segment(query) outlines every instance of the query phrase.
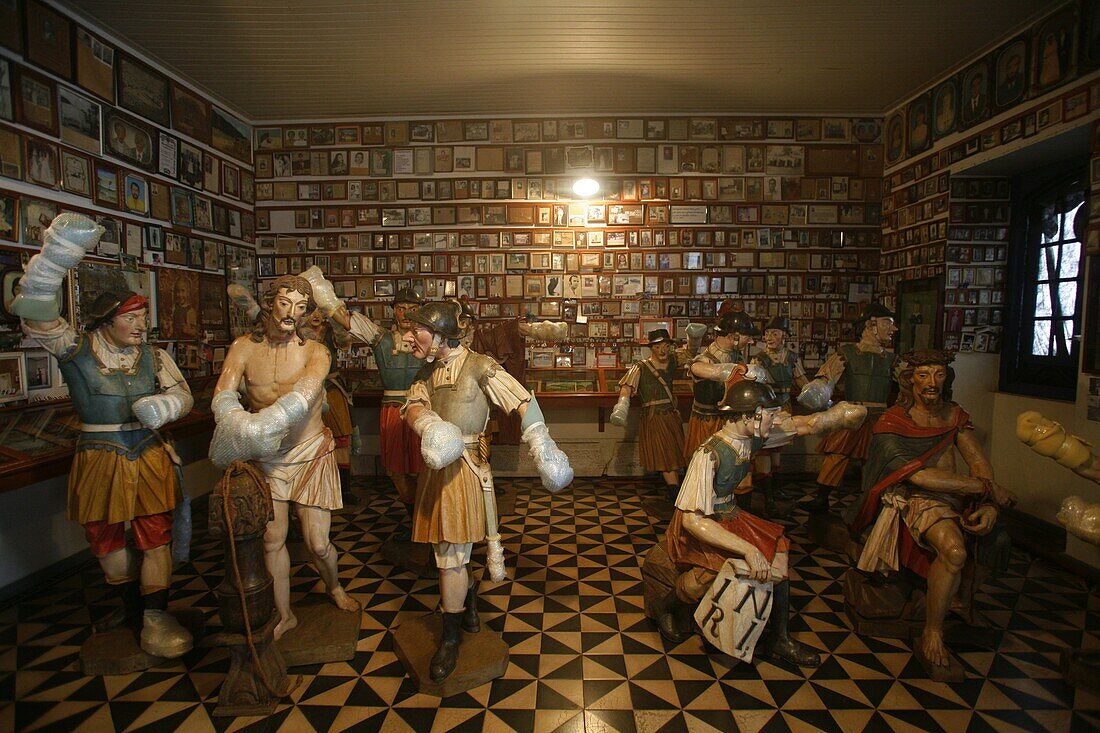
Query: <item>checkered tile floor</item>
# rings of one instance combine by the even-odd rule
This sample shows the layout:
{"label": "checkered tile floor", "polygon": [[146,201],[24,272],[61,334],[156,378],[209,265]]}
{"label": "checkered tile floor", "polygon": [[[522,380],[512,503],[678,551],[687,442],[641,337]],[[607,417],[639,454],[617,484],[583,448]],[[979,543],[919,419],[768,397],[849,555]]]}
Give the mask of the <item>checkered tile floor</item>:
{"label": "checkered tile floor", "polygon": [[[348,591],[365,606],[357,655],[350,662],[295,668],[305,681],[270,718],[213,719],[212,715],[229,659],[223,649],[201,647],[174,663],[139,674],[91,679],[75,671],[79,647],[89,633],[87,607],[108,597],[97,567],[91,564],[0,609],[0,730],[171,731],[239,730],[258,731],[621,731],[944,730],[1094,730],[1100,727],[1100,697],[1066,686],[1058,670],[1059,651],[1066,646],[1100,647],[1100,595],[1083,581],[1017,551],[1008,575],[985,584],[978,605],[994,625],[1007,629],[997,650],[956,647],[970,677],[965,683],[948,685],[928,681],[906,642],[858,637],[848,630],[840,580],[847,566],[842,557],[807,544],[799,512],[792,523],[792,630],[798,639],[828,652],[820,669],[806,671],[767,663],[745,664],[703,649],[698,637],[674,647],[665,643],[644,615],[640,561],[665,527],[647,516],[642,503],[658,493],[651,481],[580,481],[559,496],[549,495],[528,478],[499,482],[516,495],[515,512],[501,518],[510,579],[481,590],[481,617],[509,643],[512,658],[505,677],[443,701],[417,693],[392,650],[390,630],[436,606],[437,583],[395,570],[378,551],[404,513],[380,483],[357,487],[361,508],[334,516],[333,537],[341,552],[340,569]],[[171,602],[205,610],[216,631],[216,600],[212,591],[221,576],[221,547],[199,528],[192,562],[177,572]],[[295,565],[294,593],[311,592],[317,579],[311,568]]]}

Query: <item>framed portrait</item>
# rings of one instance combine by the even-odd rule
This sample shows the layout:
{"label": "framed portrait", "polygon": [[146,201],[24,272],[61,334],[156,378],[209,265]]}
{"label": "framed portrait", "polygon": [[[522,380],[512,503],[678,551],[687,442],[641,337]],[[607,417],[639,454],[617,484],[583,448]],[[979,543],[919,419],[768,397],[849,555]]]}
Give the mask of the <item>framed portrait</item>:
{"label": "framed portrait", "polygon": [[210,143],[211,135],[211,107],[207,101],[180,84],[171,82],[171,127],[181,133],[201,142]]}
{"label": "framed portrait", "polygon": [[116,209],[120,208],[120,200],[118,178],[118,170],[115,166],[97,161],[95,165],[95,182],[93,200],[96,204]]}
{"label": "framed portrait", "polygon": [[187,185],[202,190],[204,181],[203,164],[203,152],[200,148],[180,139],[179,150],[178,178],[181,182]]}
{"label": "framed portrait", "polygon": [[[160,336],[165,339],[199,339],[202,335],[199,305],[199,274],[191,271],[180,269],[162,269],[157,280],[157,298],[162,307],[159,316]],[[224,295],[225,286],[223,281],[219,289]]]}
{"label": "framed portrait", "polygon": [[887,165],[895,164],[901,160],[905,152],[905,120],[902,112],[898,110],[886,123],[886,149],[885,156]]}
{"label": "framed portrait", "polygon": [[[40,392],[58,386],[53,380],[56,369],[51,363],[54,359],[44,348],[25,351],[27,388],[29,392]],[[60,376],[58,371],[56,376]]]}
{"label": "framed portrait", "polygon": [[192,227],[194,222],[193,201],[191,192],[179,187],[173,186],[171,189],[170,201],[171,213],[171,221],[178,226]]}
{"label": "framed portrait", "polygon": [[1072,4],[1049,16],[1037,25],[1032,35],[1032,63],[1031,86],[1033,96],[1038,96],[1060,85],[1074,76],[1076,70],[1077,52],[1077,4]]}
{"label": "framed portrait", "polygon": [[129,212],[145,216],[149,215],[148,192],[148,183],[145,178],[134,174],[126,174],[123,180],[123,200],[125,208]]}
{"label": "framed portrait", "polygon": [[62,141],[96,155],[101,154],[101,104],[62,84],[58,93],[60,120],[60,136]]}
{"label": "framed portrait", "polygon": [[11,62],[4,58],[0,58],[0,119],[11,121],[14,120],[15,111],[14,98],[13,69]]}
{"label": "framed portrait", "polygon": [[230,114],[215,106],[211,110],[211,143],[214,148],[231,156],[246,164],[251,164],[252,144],[252,132],[250,126],[239,120]]}
{"label": "framed portrait", "polygon": [[0,3],[0,45],[8,48],[22,55],[24,49],[22,27],[22,0],[6,0]]}
{"label": "framed portrait", "polygon": [[0,127],[0,175],[18,180],[22,180],[23,163],[23,148],[21,136],[15,131]]}
{"label": "framed portrait", "polygon": [[76,30],[76,81],[82,88],[111,103],[115,103],[115,48],[104,43],[96,36],[84,28],[78,26]]}
{"label": "framed portrait", "polygon": [[42,246],[43,241],[43,233],[57,215],[58,208],[56,203],[38,199],[24,198],[22,202],[23,226],[23,243]]}
{"label": "framed portrait", "polygon": [[0,404],[27,399],[28,391],[26,376],[26,366],[23,352],[6,352],[0,354]]}
{"label": "framed portrait", "polygon": [[57,137],[58,121],[56,98],[56,84],[46,77],[22,67],[16,75],[16,120],[33,128]]}
{"label": "framed portrait", "polygon": [[958,98],[957,78],[953,77],[942,82],[933,89],[931,98],[932,110],[932,139],[938,139],[947,135],[955,130],[957,120]]}
{"label": "framed portrait", "polygon": [[60,178],[57,146],[47,141],[32,137],[26,137],[25,169],[26,179],[30,183],[49,188],[58,188],[60,184]]}
{"label": "framed portrait", "polygon": [[929,121],[930,96],[926,94],[914,99],[907,107],[907,139],[908,143],[907,150],[909,156],[917,155],[930,147],[932,142],[932,138]]}
{"label": "framed portrait", "polygon": [[72,22],[60,13],[47,5],[31,0],[26,3],[26,49],[25,54],[28,60],[64,78],[72,78]]}
{"label": "framed portrait", "polygon": [[212,193],[216,194],[220,192],[220,159],[213,155],[204,151],[203,156],[203,189]]}
{"label": "framed portrait", "polygon": [[0,191],[0,240],[13,241],[18,241],[20,229],[20,200],[18,196],[12,193]]}
{"label": "framed portrait", "polygon": [[105,112],[103,121],[105,153],[148,172],[152,173],[156,172],[156,146],[152,127],[126,114],[109,107]]}
{"label": "framed portrait", "polygon": [[1014,106],[1026,98],[1028,89],[1029,51],[1028,36],[1024,34],[1002,46],[995,54],[994,69],[993,101],[996,109],[1001,110]]}
{"label": "framed portrait", "polygon": [[120,52],[117,59],[117,95],[118,105],[166,128],[171,126],[169,79],[151,67],[126,53]]}
{"label": "framed portrait", "polygon": [[989,116],[990,108],[990,76],[988,59],[981,59],[973,64],[960,74],[960,105],[958,120],[958,130],[965,130],[984,120]]}

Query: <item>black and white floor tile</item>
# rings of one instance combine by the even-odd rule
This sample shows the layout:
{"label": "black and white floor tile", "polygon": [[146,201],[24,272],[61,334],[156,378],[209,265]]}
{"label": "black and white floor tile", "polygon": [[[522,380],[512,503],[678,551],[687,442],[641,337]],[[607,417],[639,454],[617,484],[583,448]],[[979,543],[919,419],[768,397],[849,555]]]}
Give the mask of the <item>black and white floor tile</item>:
{"label": "black and white floor tile", "polygon": [[[1084,581],[1016,550],[1009,574],[984,585],[978,602],[990,623],[1006,630],[996,650],[955,647],[969,674],[965,683],[946,685],[928,680],[906,641],[856,637],[844,616],[841,582],[846,559],[807,543],[799,511],[789,524],[792,541],[792,629],[797,638],[826,652],[821,668],[805,671],[767,663],[747,664],[705,650],[697,637],[677,646],[667,645],[644,615],[640,562],[665,528],[645,513],[642,502],[658,493],[652,481],[579,480],[562,494],[550,496],[530,478],[498,482],[517,495],[515,512],[501,518],[509,580],[482,585],[481,617],[508,642],[512,657],[505,677],[444,700],[418,693],[393,652],[391,630],[437,605],[436,581],[412,576],[387,564],[379,550],[404,515],[386,482],[370,481],[355,488],[363,500],[358,511],[335,514],[332,536],[341,551],[340,570],[348,591],[365,606],[357,654],[352,661],[293,669],[304,681],[270,718],[214,718],[212,714],[229,661],[225,649],[200,647],[173,663],[137,674],[92,679],[76,671],[80,646],[89,634],[87,606],[112,602],[94,562],[19,598],[0,612],[0,731],[474,731],[549,731],[602,733],[621,731],[828,731],[1095,730],[1100,728],[1100,697],[1066,685],[1058,669],[1060,650],[1068,646],[1100,649],[1100,595]],[[199,518],[192,561],[177,572],[171,601],[205,611],[209,629],[218,629],[214,589],[222,574],[222,548],[204,533]],[[312,567],[294,566],[295,597],[318,590]]]}

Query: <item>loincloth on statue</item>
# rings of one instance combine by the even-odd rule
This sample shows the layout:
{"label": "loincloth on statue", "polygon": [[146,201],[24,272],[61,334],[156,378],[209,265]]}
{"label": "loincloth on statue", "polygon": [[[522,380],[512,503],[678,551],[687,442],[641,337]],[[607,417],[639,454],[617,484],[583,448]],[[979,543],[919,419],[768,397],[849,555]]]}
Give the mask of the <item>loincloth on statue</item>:
{"label": "loincloth on statue", "polygon": [[726,421],[725,417],[720,414],[708,415],[699,414],[693,409],[688,424],[684,441],[684,459],[689,462],[696,449],[707,439],[722,428]]}
{"label": "loincloth on statue", "polygon": [[[773,567],[773,572],[782,569],[776,580],[786,579],[786,556],[789,551],[790,543],[784,532],[783,526],[758,517],[746,511],[736,511],[724,518],[710,517],[728,531],[756,547]],[[695,567],[718,573],[727,559],[742,556],[705,543],[692,536],[683,525],[684,512],[678,509],[674,513],[666,533],[666,545],[669,556],[676,565],[682,568]],[[778,563],[776,558],[783,556]]]}
{"label": "loincloth on statue", "polygon": [[293,502],[300,505],[332,510],[342,508],[341,488],[335,453],[335,442],[329,429],[324,427],[321,432],[276,455],[271,459],[255,461],[268,479],[273,500]]}
{"label": "loincloth on statue", "polygon": [[882,412],[873,413],[869,412],[866,418],[860,426],[854,429],[844,428],[830,432],[821,441],[818,447],[818,454],[837,454],[844,455],[856,460],[866,460],[873,435],[873,429]]}
{"label": "loincloth on statue", "polygon": [[[856,568],[866,572],[883,571],[897,571],[904,566],[925,577],[931,561],[936,550],[925,540],[926,533],[940,521],[948,520],[961,524],[971,501],[965,496],[949,496],[897,486],[882,493],[882,506],[864,546]],[[1004,527],[998,523],[987,534],[979,536],[964,530],[963,535],[975,560],[980,564],[999,570],[1007,569],[1010,541]],[[906,533],[911,542],[907,542],[902,532]]]}
{"label": "loincloth on statue", "polygon": [[420,438],[407,424],[400,414],[401,406],[393,404],[383,404],[380,413],[380,447],[382,464],[389,474],[418,474],[424,469],[422,458]]}
{"label": "loincloth on statue", "polygon": [[131,520],[135,517],[171,511],[181,499],[178,476],[169,453],[152,432],[145,429],[82,433],[78,440],[68,480],[68,518],[83,524],[95,521],[104,521],[110,524]]}
{"label": "loincloth on statue", "polygon": [[418,479],[413,522],[413,541],[437,544],[445,542],[457,545],[482,541],[485,537],[486,520],[481,471],[489,471],[489,465],[477,449],[475,440],[467,441],[466,455],[441,469],[424,468]]}
{"label": "loincloth on statue", "polygon": [[666,408],[660,411],[643,408],[638,433],[639,459],[642,467],[649,471],[665,472],[677,470],[685,466],[683,429],[681,416],[677,410]]}

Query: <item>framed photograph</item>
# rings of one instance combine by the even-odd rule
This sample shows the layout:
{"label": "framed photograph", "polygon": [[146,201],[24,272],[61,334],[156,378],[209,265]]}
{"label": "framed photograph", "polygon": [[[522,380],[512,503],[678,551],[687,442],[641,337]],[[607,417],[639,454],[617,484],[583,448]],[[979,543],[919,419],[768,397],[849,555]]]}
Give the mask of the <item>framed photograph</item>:
{"label": "framed photograph", "polygon": [[151,67],[126,53],[120,52],[117,59],[118,105],[166,128],[171,126],[170,103],[170,92],[168,78]]}
{"label": "framed photograph", "polygon": [[82,88],[111,103],[115,103],[115,49],[103,42],[88,30],[78,26],[76,30],[76,81]]}
{"label": "framed photograph", "polygon": [[994,105],[999,111],[1015,105],[1025,99],[1028,91],[1029,49],[1028,36],[1024,34],[1004,45],[996,52],[994,64],[994,75],[993,98]]}
{"label": "framed photograph", "polygon": [[947,135],[956,129],[958,102],[958,88],[956,78],[953,77],[942,82],[933,90],[931,98],[932,112],[932,139],[938,139]]}
{"label": "framed photograph", "polygon": [[958,130],[965,130],[983,121],[989,116],[990,108],[990,76],[988,59],[981,59],[963,71],[960,77],[960,94],[961,108],[959,112]]}
{"label": "framed photograph", "polygon": [[57,146],[52,143],[36,138],[26,137],[26,180],[37,185],[49,188],[58,188],[60,184],[60,178]]}
{"label": "framed photograph", "polygon": [[1077,5],[1070,5],[1049,16],[1038,25],[1032,35],[1032,64],[1031,87],[1034,96],[1039,96],[1060,85],[1074,76],[1076,70],[1077,52]]}
{"label": "framed photograph", "polygon": [[105,153],[148,172],[156,173],[156,151],[152,127],[120,111],[109,108],[103,117]]}
{"label": "framed photograph", "polygon": [[22,0],[3,0],[0,4],[0,45],[20,54],[24,52],[22,13]]}
{"label": "framed photograph", "polygon": [[907,113],[908,146],[907,150],[909,156],[917,155],[930,147],[932,142],[932,137],[929,122],[929,116],[930,96],[922,95],[908,104]]}
{"label": "framed photograph", "polygon": [[42,246],[43,241],[42,236],[58,213],[57,203],[31,198],[22,198],[23,227],[23,244]]}
{"label": "framed photograph", "polygon": [[97,161],[95,165],[95,183],[93,201],[98,205],[116,209],[120,208],[120,200],[118,178],[118,170],[115,166]]}
{"label": "framed photograph", "polygon": [[53,382],[53,376],[56,370],[51,364],[53,357],[43,349],[36,349],[23,352],[26,360],[26,372],[27,388],[29,392],[34,392],[52,388],[58,385]]}
{"label": "framed photograph", "polygon": [[28,60],[64,78],[72,78],[72,24],[69,19],[49,6],[34,0],[29,0],[26,4],[26,56]]}
{"label": "framed photograph", "polygon": [[19,238],[20,228],[20,198],[14,194],[0,191],[0,240],[16,242]]}
{"label": "framed photograph", "polygon": [[26,366],[23,352],[6,352],[0,354],[0,404],[16,401],[28,398],[28,390],[26,378]]}
{"label": "framed photograph", "polygon": [[196,146],[192,145],[184,140],[180,140],[179,149],[179,157],[178,176],[180,181],[186,185],[202,190],[204,181],[203,160],[203,151]]}
{"label": "framed photograph", "polygon": [[172,186],[170,199],[171,209],[171,220],[175,225],[191,228],[194,222],[192,193],[180,187]]}
{"label": "framed photograph", "polygon": [[171,94],[172,100],[171,111],[172,127],[179,132],[201,142],[210,143],[211,135],[211,107],[207,101],[176,82],[171,82]]}
{"label": "framed photograph", "polygon": [[101,109],[100,104],[68,87],[61,84],[59,91],[60,135],[62,141],[96,155],[101,154]]}
{"label": "framed photograph", "polygon": [[64,150],[62,150],[62,188],[71,194],[91,198],[91,164],[86,156]]}
{"label": "framed photograph", "polygon": [[898,326],[898,348],[896,353],[902,354],[914,349],[938,348],[942,342],[944,283],[941,276],[919,280],[902,281],[898,286],[897,322]]}
{"label": "framed photograph", "polygon": [[886,132],[886,147],[885,156],[887,165],[891,165],[900,161],[905,153],[905,137],[906,127],[903,113],[899,110],[887,120],[885,128]]}
{"label": "framed photograph", "polygon": [[124,204],[126,211],[148,217],[149,212],[148,203],[148,183],[144,178],[135,174],[126,174],[123,180]]}
{"label": "framed photograph", "polygon": [[[181,269],[161,269],[156,284],[157,298],[162,307],[158,317],[161,339],[197,339],[201,337],[203,328],[200,319],[200,294],[198,273]],[[218,290],[225,294],[224,280]]]}
{"label": "framed photograph", "polygon": [[251,154],[252,132],[249,126],[214,105],[211,109],[211,143],[214,148],[231,156],[246,164],[251,164],[252,160]]}
{"label": "framed photograph", "polygon": [[0,119],[11,121],[14,120],[15,112],[14,97],[13,68],[10,61],[5,58],[0,58]]}
{"label": "framed photograph", "polygon": [[58,134],[58,120],[56,100],[56,85],[51,79],[22,67],[16,76],[16,121],[54,136]]}

